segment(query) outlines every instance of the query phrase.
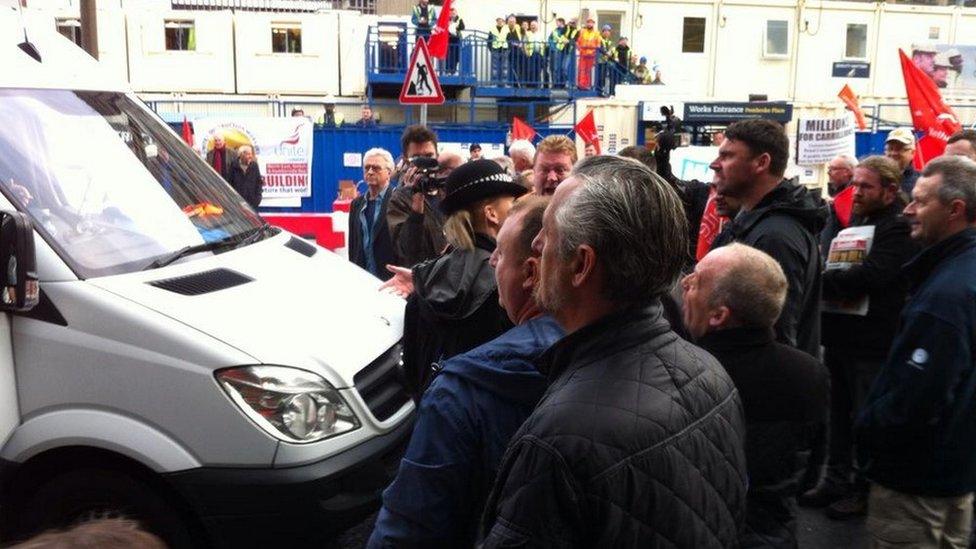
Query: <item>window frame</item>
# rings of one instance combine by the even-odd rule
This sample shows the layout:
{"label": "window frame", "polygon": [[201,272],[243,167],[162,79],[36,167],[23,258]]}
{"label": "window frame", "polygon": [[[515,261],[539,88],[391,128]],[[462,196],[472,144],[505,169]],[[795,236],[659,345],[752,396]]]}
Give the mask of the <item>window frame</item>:
{"label": "window frame", "polygon": [[[164,49],[168,52],[196,52],[195,25],[195,19],[171,18],[167,18],[163,20],[164,38]],[[180,45],[186,44],[186,48],[170,48],[169,35],[169,30],[177,30],[182,32],[176,36],[176,43]],[[190,32],[194,34],[194,39],[191,44],[190,37]]]}
{"label": "window frame", "polygon": [[[765,59],[774,59],[778,60],[789,59],[791,52],[790,36],[792,31],[789,19],[766,19],[763,27],[762,40],[762,57]],[[769,23],[785,23],[786,27],[785,48],[785,52],[771,52],[768,50],[769,40]]]}
{"label": "window frame", "polygon": [[[844,59],[849,60],[856,60],[863,61],[869,59],[869,50],[868,46],[869,42],[869,35],[870,31],[868,23],[852,23],[850,22],[845,24],[845,44]],[[863,27],[864,31],[863,40],[863,56],[852,55],[849,49],[849,34],[852,27]]]}
{"label": "window frame", "polygon": [[[277,55],[300,55],[303,53],[302,26],[301,22],[271,22],[270,27],[271,32],[270,36],[271,40],[271,53]],[[285,35],[284,51],[275,51],[275,35],[277,31],[283,31]],[[291,31],[297,31],[297,51],[290,51],[289,45],[292,41],[291,35]]]}
{"label": "window frame", "polygon": [[[704,54],[705,52],[707,37],[707,18],[694,16],[683,16],[682,21],[681,54]],[[688,35],[688,22],[691,20],[696,20],[701,21],[701,43],[700,51],[690,50],[686,50],[686,45],[689,40]]]}
{"label": "window frame", "polygon": [[[82,46],[81,25],[80,18],[70,17],[59,17],[55,19],[55,27],[56,31],[70,40],[80,47]],[[72,36],[70,37],[62,31],[62,28],[69,28],[69,27],[73,29]]]}

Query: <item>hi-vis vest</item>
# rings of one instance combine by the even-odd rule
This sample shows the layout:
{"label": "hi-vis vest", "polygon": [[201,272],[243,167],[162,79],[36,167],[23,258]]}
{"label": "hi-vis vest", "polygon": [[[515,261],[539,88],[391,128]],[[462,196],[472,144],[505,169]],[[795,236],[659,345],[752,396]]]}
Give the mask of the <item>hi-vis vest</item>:
{"label": "hi-vis vest", "polygon": [[584,29],[580,32],[577,42],[577,44],[580,50],[580,54],[586,56],[595,56],[597,48],[599,48],[602,42],[602,38],[596,30]]}
{"label": "hi-vis vest", "polygon": [[490,42],[489,47],[492,49],[507,49],[508,47],[507,39],[508,33],[508,29],[507,25],[503,25],[500,29],[496,27],[490,31]]}
{"label": "hi-vis vest", "polygon": [[427,22],[425,25],[420,23],[420,20],[423,16],[420,5],[418,4],[413,7],[413,19],[416,25],[421,26],[432,27],[436,22],[437,16],[434,5],[427,4]]}
{"label": "hi-vis vest", "polygon": [[551,47],[557,51],[563,51],[571,39],[567,36],[568,30],[565,26],[563,29],[555,29],[550,33],[549,40]]}
{"label": "hi-vis vest", "polygon": [[616,51],[614,47],[611,39],[601,39],[601,45],[603,52],[602,51],[600,62],[612,61],[616,60]]}
{"label": "hi-vis vest", "polygon": [[537,52],[544,55],[545,46],[545,42],[538,41],[539,37],[539,33],[530,30],[525,32],[524,41],[524,50],[527,55],[531,56]]}

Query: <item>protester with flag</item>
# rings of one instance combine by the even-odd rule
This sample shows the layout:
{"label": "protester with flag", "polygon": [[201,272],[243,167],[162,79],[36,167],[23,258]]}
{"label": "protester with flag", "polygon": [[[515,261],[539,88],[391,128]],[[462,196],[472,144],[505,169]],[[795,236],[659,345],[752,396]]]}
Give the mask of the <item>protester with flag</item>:
{"label": "protester with flag", "polygon": [[[949,106],[945,104],[937,86],[930,76],[918,68],[904,52],[899,50],[902,70],[914,129],[920,133],[916,149],[915,168],[920,169],[929,161],[943,154],[949,137],[962,129],[959,119]],[[914,187],[914,179],[909,186],[903,178],[902,188]]]}

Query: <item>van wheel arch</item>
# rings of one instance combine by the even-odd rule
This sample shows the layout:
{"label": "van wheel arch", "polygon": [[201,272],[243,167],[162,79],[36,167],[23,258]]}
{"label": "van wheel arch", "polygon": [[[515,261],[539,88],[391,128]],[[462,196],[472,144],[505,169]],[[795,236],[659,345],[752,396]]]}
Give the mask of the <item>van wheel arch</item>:
{"label": "van wheel arch", "polygon": [[73,446],[49,450],[37,455],[18,467],[2,487],[2,506],[5,510],[0,525],[0,538],[8,541],[35,535],[48,527],[64,525],[37,524],[37,517],[30,517],[32,507],[45,505],[44,500],[56,497],[60,489],[54,481],[70,483],[74,496],[79,484],[96,483],[115,484],[117,488],[128,485],[134,494],[145,500],[148,509],[169,508],[170,520],[165,520],[154,528],[177,538],[169,540],[171,547],[184,547],[185,543],[178,543],[181,538],[192,539],[204,546],[207,542],[204,527],[192,513],[186,501],[159,475],[135,460],[108,450],[81,446]]}

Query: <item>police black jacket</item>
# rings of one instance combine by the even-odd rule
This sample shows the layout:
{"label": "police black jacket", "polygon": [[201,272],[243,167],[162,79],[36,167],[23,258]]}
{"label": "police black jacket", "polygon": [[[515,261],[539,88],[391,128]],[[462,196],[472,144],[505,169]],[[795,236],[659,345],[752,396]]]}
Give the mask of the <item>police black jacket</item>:
{"label": "police black jacket", "polygon": [[976,229],[970,228],[925,249],[906,266],[911,296],[901,315],[900,326],[889,355],[872,387],[855,426],[855,443],[859,463],[869,480],[907,494],[940,497],[959,496],[976,490],[976,368],[976,240]]}
{"label": "police black jacket", "polygon": [[712,244],[712,250],[734,242],[740,242],[765,252],[774,258],[784,270],[789,286],[785,305],[775,328],[778,340],[804,351],[815,357],[819,357],[820,335],[821,260],[817,236],[828,218],[828,209],[823,199],[792,181],[784,180],[764,197],[752,210],[741,212],[732,222],[728,223]]}
{"label": "police black jacket", "polygon": [[819,361],[804,352],[774,341],[774,334],[769,328],[731,328],[706,334],[697,342],[716,357],[732,378],[742,399],[746,423],[746,451],[749,481],[747,519],[740,538],[740,547],[764,547],[797,548],[795,500],[799,478],[802,474],[816,431],[827,421],[829,382],[827,370]]}
{"label": "police black jacket", "polygon": [[539,404],[513,438],[505,454],[482,521],[483,547],[688,547],[701,548],[734,546],[745,511],[746,467],[743,445],[745,430],[739,398],[731,379],[712,356],[675,335],[663,317],[660,303],[612,314],[567,336],[543,355],[538,366],[551,382]]}
{"label": "police black jacket", "polygon": [[499,305],[496,281],[489,259],[496,246],[495,240],[477,233],[473,250],[453,250],[436,259],[419,264],[413,268],[414,291],[408,300],[405,312],[404,341],[404,366],[409,387],[417,398],[422,394],[439,362],[472,349],[497,337],[512,327],[506,313]]}
{"label": "police black jacket", "polygon": [[899,215],[904,205],[899,199],[892,204],[871,216],[853,218],[851,226],[874,225],[875,230],[871,249],[864,262],[849,269],[825,271],[823,275],[823,299],[853,299],[869,296],[868,312],[866,316],[830,313],[823,313],[823,346],[842,349],[846,355],[882,359],[888,354],[896,330],[899,316],[906,299],[907,283],[902,273],[902,267],[920,250],[910,237],[910,228],[906,220]]}

